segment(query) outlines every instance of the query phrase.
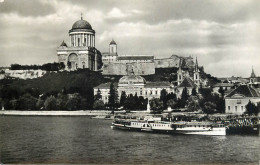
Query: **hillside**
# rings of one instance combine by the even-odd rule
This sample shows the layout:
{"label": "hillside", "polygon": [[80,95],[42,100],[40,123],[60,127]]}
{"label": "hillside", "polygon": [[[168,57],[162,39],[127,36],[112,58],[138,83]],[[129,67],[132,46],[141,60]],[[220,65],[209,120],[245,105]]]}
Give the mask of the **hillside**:
{"label": "hillside", "polygon": [[35,89],[39,90],[40,93],[51,93],[56,91],[60,91],[65,88],[66,90],[71,91],[71,93],[75,92],[79,92],[83,95],[86,95],[86,92],[92,88],[100,84],[105,81],[101,73],[87,70],[79,70],[75,72],[66,72],[68,71],[54,73],[54,72],[50,73],[50,72],[47,73],[42,77],[34,79],[26,79],[28,80],[17,79],[9,80],[9,82],[5,83],[5,85],[9,85],[13,88],[20,88],[21,90],[30,89]]}

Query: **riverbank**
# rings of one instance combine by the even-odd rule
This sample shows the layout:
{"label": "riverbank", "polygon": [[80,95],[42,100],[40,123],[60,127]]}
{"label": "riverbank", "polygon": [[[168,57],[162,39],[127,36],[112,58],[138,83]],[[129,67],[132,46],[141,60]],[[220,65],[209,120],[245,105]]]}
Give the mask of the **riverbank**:
{"label": "riverbank", "polygon": [[1,112],[0,110],[0,115],[4,115],[9,116],[13,115],[14,116],[105,116],[110,114],[112,112],[110,111],[100,110],[98,111],[94,110],[90,110],[68,111],[25,111],[7,110],[2,110]]}

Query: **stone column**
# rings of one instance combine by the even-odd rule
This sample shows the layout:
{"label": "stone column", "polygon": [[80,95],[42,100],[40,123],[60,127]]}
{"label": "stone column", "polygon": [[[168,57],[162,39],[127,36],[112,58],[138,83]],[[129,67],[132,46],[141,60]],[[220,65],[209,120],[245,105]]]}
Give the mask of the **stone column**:
{"label": "stone column", "polygon": [[76,45],[76,37],[73,33],[73,41],[74,39],[73,43],[73,47],[77,46]]}
{"label": "stone column", "polygon": [[95,66],[94,70],[97,71],[98,69],[98,63],[97,54],[95,54]]}
{"label": "stone column", "polygon": [[95,35],[93,35],[93,47],[95,47]]}
{"label": "stone column", "polygon": [[90,35],[90,46],[92,46],[92,35]]}

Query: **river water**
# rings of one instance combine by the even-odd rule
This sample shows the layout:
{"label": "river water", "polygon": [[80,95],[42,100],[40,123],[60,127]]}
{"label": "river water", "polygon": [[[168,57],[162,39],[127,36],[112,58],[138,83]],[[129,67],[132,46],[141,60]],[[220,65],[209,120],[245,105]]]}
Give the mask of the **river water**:
{"label": "river water", "polygon": [[174,135],[158,134],[138,132],[131,132],[111,129],[111,120],[105,120],[91,119],[85,116],[79,117],[59,117],[41,116],[37,117],[33,116],[0,116],[0,163],[74,163],[117,164],[127,163],[132,164],[139,164],[143,163],[148,164],[212,164],[258,164],[260,157],[260,136],[249,136],[233,135],[217,137],[211,136],[187,135]]}

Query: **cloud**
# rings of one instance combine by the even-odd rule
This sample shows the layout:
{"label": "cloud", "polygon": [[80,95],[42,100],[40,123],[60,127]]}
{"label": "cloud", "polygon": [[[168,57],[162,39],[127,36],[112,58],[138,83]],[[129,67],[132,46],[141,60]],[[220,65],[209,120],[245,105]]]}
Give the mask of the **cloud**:
{"label": "cloud", "polygon": [[204,66],[205,70],[210,73],[217,76],[236,75],[248,76],[252,65],[254,65],[256,71],[260,69],[260,61],[258,55],[260,52],[260,30],[259,21],[260,8],[259,1],[250,0],[246,1],[237,1],[231,0],[227,2],[223,0],[217,0],[207,1],[201,0],[195,1],[191,0],[179,1],[166,0],[162,2],[155,0],[148,1],[146,0],[107,1],[85,0],[72,1],[44,0],[39,1],[17,0],[3,2],[0,6],[0,27],[2,34],[0,38],[1,59],[0,64],[5,66],[17,62],[23,64],[28,64],[52,62],[57,59],[56,52],[56,48],[63,40],[68,41],[68,33],[73,23],[80,19],[80,13],[83,13],[83,18],[88,21],[96,32],[96,45],[99,50],[103,52],[108,50],[108,45],[112,38],[117,42],[119,54],[152,54],[159,58],[168,57],[172,54],[176,54],[186,56],[190,55],[197,56],[199,60],[199,64]]}
{"label": "cloud", "polygon": [[108,13],[107,18],[122,18],[127,16],[129,14],[124,13],[119,9],[118,8],[114,8]]}

